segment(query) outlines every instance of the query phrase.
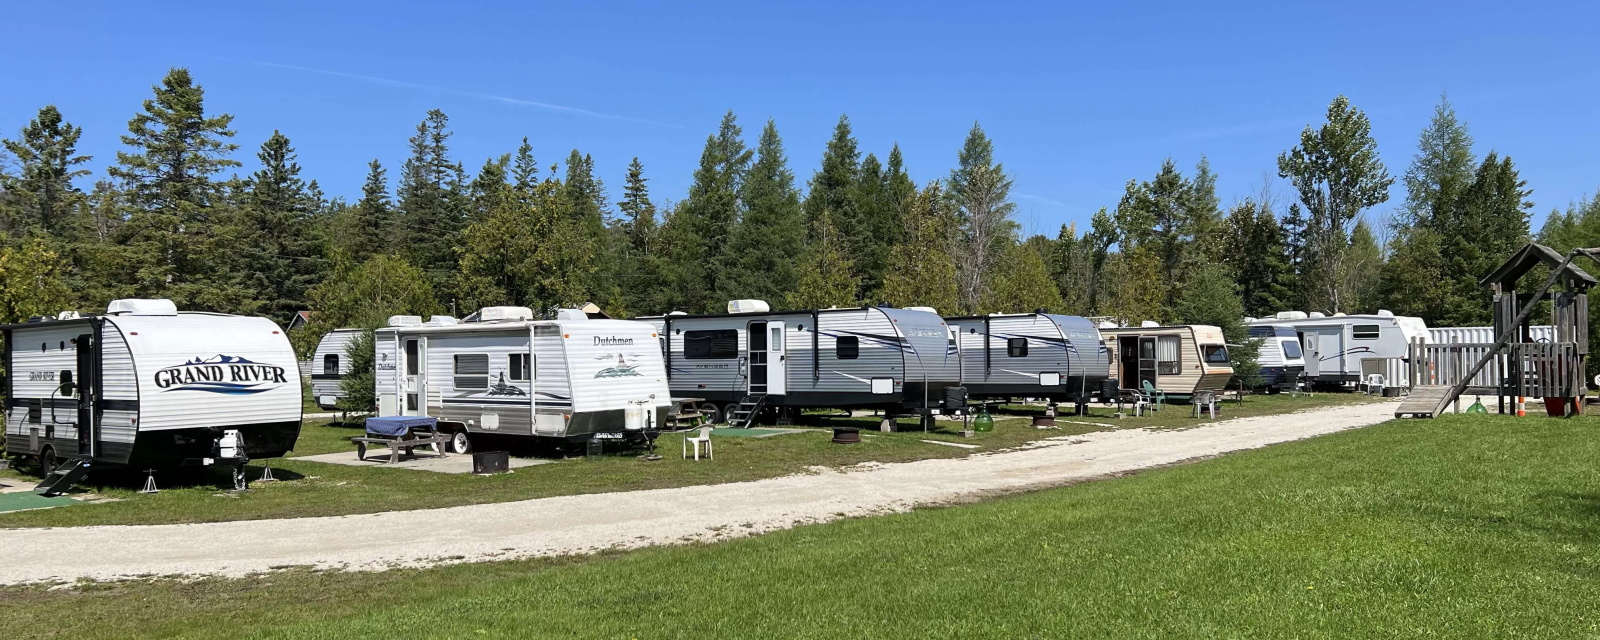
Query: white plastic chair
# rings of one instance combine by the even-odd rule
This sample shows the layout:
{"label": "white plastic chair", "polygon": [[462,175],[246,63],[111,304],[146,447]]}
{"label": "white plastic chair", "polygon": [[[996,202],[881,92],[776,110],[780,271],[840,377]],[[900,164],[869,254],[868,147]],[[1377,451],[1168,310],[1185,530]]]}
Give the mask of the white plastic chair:
{"label": "white plastic chair", "polygon": [[1133,409],[1135,417],[1141,416],[1143,412],[1150,411],[1152,407],[1149,397],[1140,391],[1135,390],[1132,394],[1133,405]]}
{"label": "white plastic chair", "polygon": [[1376,373],[1368,375],[1366,383],[1367,391],[1368,395],[1382,395],[1385,384],[1385,379],[1383,374]]}
{"label": "white plastic chair", "polygon": [[690,443],[693,443],[694,451],[694,458],[697,462],[700,458],[701,445],[704,444],[708,458],[714,460],[714,453],[711,441],[711,433],[714,427],[702,427],[700,430],[700,435],[696,437],[686,437],[683,441],[683,458],[688,459],[688,450]]}

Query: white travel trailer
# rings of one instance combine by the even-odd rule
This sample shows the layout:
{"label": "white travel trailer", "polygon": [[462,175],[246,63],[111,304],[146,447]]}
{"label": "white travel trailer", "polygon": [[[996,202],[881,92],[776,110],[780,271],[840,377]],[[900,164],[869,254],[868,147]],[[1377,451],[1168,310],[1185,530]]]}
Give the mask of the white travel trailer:
{"label": "white travel trailer", "polygon": [[1190,396],[1199,391],[1218,391],[1223,389],[1233,373],[1225,340],[1219,327],[1204,325],[1154,326],[1148,321],[1145,326],[1120,328],[1101,327],[1100,332],[1111,351],[1111,360],[1116,372],[1115,378],[1121,389],[1139,390],[1147,380],[1157,389],[1170,396]]}
{"label": "white travel trailer", "polygon": [[1259,384],[1270,392],[1293,389],[1305,371],[1305,360],[1299,337],[1296,331],[1291,327],[1262,325],[1249,327],[1248,336],[1260,340],[1260,349],[1258,357],[1261,373],[1261,380]]}
{"label": "white travel trailer", "polygon": [[717,421],[729,419],[737,426],[745,426],[765,407],[793,418],[802,408],[881,409],[888,413],[930,416],[941,408],[958,409],[965,397],[945,402],[946,389],[959,396],[959,358],[953,333],[936,312],[882,307],[772,312],[762,300],[730,301],[728,314],[695,315],[677,314],[643,319],[661,329],[673,395],[705,399],[701,409]]}
{"label": "white travel trailer", "polygon": [[[241,466],[244,458],[277,458],[292,450],[301,428],[302,386],[294,352],[282,330],[270,319],[201,312],[179,312],[170,300],[116,300],[103,316],[80,316],[72,311],[30,322],[3,326],[6,411],[6,449],[10,455],[36,457],[49,478],[63,460],[63,471],[95,465],[162,466],[210,464],[221,457]],[[234,450],[242,437],[242,451]]]}
{"label": "white travel trailer", "polygon": [[[1293,329],[1299,335],[1305,362],[1305,373],[1311,381],[1327,384],[1359,383],[1362,376],[1362,361],[1371,358],[1408,358],[1410,342],[1415,339],[1431,340],[1424,320],[1415,317],[1397,316],[1384,309],[1375,314],[1325,316],[1315,312],[1309,314],[1296,311],[1278,313],[1274,318],[1255,319],[1250,326],[1281,326]],[[1397,380],[1388,381],[1390,385],[1404,384],[1408,377],[1402,367]]]}
{"label": "white travel trailer", "polygon": [[315,350],[311,364],[312,396],[319,407],[325,410],[337,410],[337,401],[345,395],[341,387],[343,377],[350,372],[350,361],[347,351],[348,345],[362,333],[362,329],[341,328],[331,331],[323,336]]}
{"label": "white travel trailer", "polygon": [[581,310],[561,310],[556,320],[534,320],[532,310],[522,307],[488,307],[456,324],[422,323],[417,317],[397,316],[386,327],[375,330],[375,382],[379,416],[429,416],[438,418],[440,429],[452,434],[450,448],[459,453],[471,450],[471,436],[520,436],[575,444],[595,439],[653,440],[672,403],[655,328],[643,322],[587,318]]}
{"label": "white travel trailer", "polygon": [[1040,313],[947,317],[945,322],[957,332],[961,366],[961,383],[973,398],[1031,397],[1086,404],[1089,398],[1100,393],[1102,384],[1110,374],[1110,355],[1094,322],[1082,317]]}

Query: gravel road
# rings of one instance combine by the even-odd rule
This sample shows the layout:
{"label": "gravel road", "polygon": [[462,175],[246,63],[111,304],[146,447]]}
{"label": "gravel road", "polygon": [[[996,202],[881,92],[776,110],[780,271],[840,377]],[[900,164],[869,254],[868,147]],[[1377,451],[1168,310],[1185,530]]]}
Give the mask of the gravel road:
{"label": "gravel road", "polygon": [[112,580],[154,575],[244,575],[294,565],[359,570],[584,553],[608,549],[721,540],[847,517],[906,511],[913,508],[1058,485],[1370,425],[1392,419],[1393,403],[1379,402],[1275,416],[1232,419],[1183,430],[1121,430],[1052,439],[1022,450],[898,464],[869,463],[842,470],[817,468],[814,473],[751,482],[657,490],[558,497],[516,502],[350,516],[196,524],[1,530],[0,584],[83,579]]}

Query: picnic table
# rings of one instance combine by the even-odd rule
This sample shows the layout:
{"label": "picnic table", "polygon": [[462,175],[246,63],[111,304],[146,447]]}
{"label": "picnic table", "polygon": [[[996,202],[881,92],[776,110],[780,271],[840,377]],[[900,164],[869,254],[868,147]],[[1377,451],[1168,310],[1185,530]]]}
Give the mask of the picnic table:
{"label": "picnic table", "polygon": [[358,459],[364,461],[367,450],[370,446],[384,446],[390,449],[390,463],[398,462],[402,451],[407,455],[412,455],[415,447],[430,446],[438,457],[447,457],[445,446],[451,437],[438,431],[437,418],[413,416],[370,417],[366,421],[366,436],[351,438],[357,447]]}
{"label": "picnic table", "polygon": [[673,406],[667,417],[668,425],[668,430],[678,430],[696,428],[705,423],[705,416],[699,409],[700,403],[704,402],[704,398],[683,398],[672,398]]}

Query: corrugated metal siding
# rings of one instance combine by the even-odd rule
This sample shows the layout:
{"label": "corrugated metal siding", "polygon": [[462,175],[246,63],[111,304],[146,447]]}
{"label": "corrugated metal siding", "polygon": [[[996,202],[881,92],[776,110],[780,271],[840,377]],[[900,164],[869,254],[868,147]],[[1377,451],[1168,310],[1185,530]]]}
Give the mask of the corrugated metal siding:
{"label": "corrugated metal siding", "polygon": [[671,405],[663,359],[654,326],[640,322],[616,320],[586,320],[560,323],[570,376],[574,410],[578,412],[592,412],[624,410],[633,405],[666,407]]}
{"label": "corrugated metal siding", "polygon": [[[350,373],[350,359],[348,353],[349,343],[358,337],[362,330],[356,329],[337,329],[323,336],[311,360],[312,390],[313,396],[319,398],[323,396],[343,397],[340,379],[316,379],[316,377],[330,374],[342,376]],[[336,355],[338,359],[337,371],[326,371],[325,358],[328,355]]]}
{"label": "corrugated metal siding", "polygon": [[[226,426],[270,422],[299,422],[301,415],[301,381],[292,348],[280,329],[269,319],[212,314],[186,313],[175,316],[113,316],[105,321],[121,330],[134,359],[140,386],[140,431]],[[282,369],[283,383],[262,382],[263,391],[245,394],[235,390],[184,385],[162,388],[155,383],[158,372],[190,362],[215,362],[219,356],[242,358],[258,364]],[[230,364],[217,363],[231,379]]]}
{"label": "corrugated metal siding", "polygon": [[[809,319],[798,323],[807,325],[804,331],[794,330],[789,340],[788,388],[790,392],[847,393],[870,393],[872,378],[892,378],[895,382],[896,393],[900,392],[906,379],[904,346],[898,333],[884,314],[872,309],[824,310],[819,316],[820,330],[816,336],[821,360],[816,360],[815,377],[813,366],[812,331]],[[838,337],[856,336],[859,347],[858,357],[854,359],[838,359],[837,354]]]}
{"label": "corrugated metal siding", "polygon": [[[139,384],[133,357],[118,327],[111,323],[104,323],[101,341],[102,400],[128,400],[137,401],[139,397]],[[138,413],[131,411],[107,411],[100,416],[100,437],[102,441],[133,443],[137,431],[134,419]]]}
{"label": "corrugated metal siding", "polygon": [[[429,388],[439,390],[440,402],[437,408],[430,408],[430,415],[467,424],[474,431],[483,429],[484,414],[495,414],[498,427],[493,431],[515,435],[530,435],[532,426],[532,409],[531,382],[510,380],[510,355],[530,353],[528,325],[518,323],[503,332],[428,333]],[[487,388],[459,388],[455,387],[454,362],[456,355],[486,355],[488,361],[487,376],[472,376],[487,379]]]}
{"label": "corrugated metal siding", "polygon": [[[1495,342],[1498,338],[1492,326],[1428,328],[1429,342],[1437,344],[1464,343],[1480,343],[1487,344]],[[1549,325],[1529,326],[1529,332],[1532,342],[1555,342],[1555,328]]]}
{"label": "corrugated metal siding", "polygon": [[[73,342],[78,335],[93,332],[88,324],[67,325],[34,329],[22,328],[13,330],[11,383],[13,399],[38,399],[42,406],[38,423],[27,423],[28,407],[8,407],[6,425],[7,435],[26,436],[30,428],[38,428],[42,440],[46,432],[46,427],[52,427],[56,439],[76,439],[76,409],[65,406],[71,399],[54,392],[59,388],[61,371],[70,371],[77,380],[77,352]],[[51,411],[52,398],[56,399],[53,416]]]}
{"label": "corrugated metal siding", "polygon": [[375,361],[374,371],[375,385],[379,394],[402,395],[397,376],[400,360],[397,333],[392,330],[380,329],[374,333]]}
{"label": "corrugated metal siding", "polygon": [[[751,319],[747,317],[672,319],[672,333],[668,336],[671,355],[671,376],[669,383],[674,394],[684,397],[698,397],[707,391],[745,390],[746,383],[739,366],[740,359],[747,351],[747,326]],[[731,329],[737,331],[737,354],[732,359],[687,359],[684,355],[686,333],[690,331],[714,330]],[[809,315],[777,318],[786,321],[786,336],[788,343],[790,381],[795,380],[792,369],[796,366],[798,349],[803,346],[809,355],[810,337],[805,338],[805,345],[798,345],[795,341],[801,334],[796,328],[798,321],[793,318],[805,317],[804,323],[809,324]]]}
{"label": "corrugated metal siding", "polygon": [[885,315],[901,337],[905,382],[920,383],[925,379],[934,390],[955,384],[959,381],[961,363],[958,355],[949,351],[949,329],[943,318],[929,312],[883,307],[867,310]]}

